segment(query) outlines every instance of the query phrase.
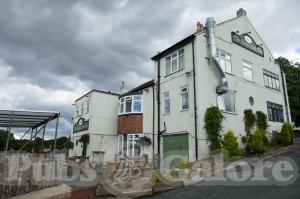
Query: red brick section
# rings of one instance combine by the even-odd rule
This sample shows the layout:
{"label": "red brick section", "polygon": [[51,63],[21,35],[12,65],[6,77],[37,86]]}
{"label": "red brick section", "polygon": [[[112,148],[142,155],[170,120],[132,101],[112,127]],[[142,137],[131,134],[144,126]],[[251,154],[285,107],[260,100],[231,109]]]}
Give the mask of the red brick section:
{"label": "red brick section", "polygon": [[135,114],[133,115],[122,115],[118,117],[118,134],[133,134],[142,133],[143,131],[143,115],[141,114]]}
{"label": "red brick section", "polygon": [[88,187],[84,189],[74,190],[71,192],[71,198],[74,199],[93,199],[95,197],[96,193],[96,187]]}

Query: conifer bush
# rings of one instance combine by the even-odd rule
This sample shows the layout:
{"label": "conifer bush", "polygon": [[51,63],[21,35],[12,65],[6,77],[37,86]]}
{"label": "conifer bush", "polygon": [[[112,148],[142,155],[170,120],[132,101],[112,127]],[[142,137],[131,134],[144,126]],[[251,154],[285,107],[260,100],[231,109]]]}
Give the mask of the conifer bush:
{"label": "conifer bush", "polygon": [[292,144],[293,144],[293,139],[294,135],[293,132],[293,128],[291,124],[286,122],[282,125],[281,134],[280,132],[281,136],[281,144],[285,146]]}
{"label": "conifer bush", "polygon": [[250,145],[250,150],[255,153],[259,154],[264,152],[264,134],[260,129],[256,129],[254,133],[251,138],[251,141],[249,147]]}
{"label": "conifer bush", "polygon": [[220,133],[222,130],[222,122],[224,117],[218,108],[214,106],[207,109],[205,115],[205,128],[207,132],[208,139],[210,142],[210,150],[216,150],[221,149],[220,134]]}
{"label": "conifer bush", "polygon": [[224,135],[222,142],[223,146],[223,148],[227,150],[228,154],[228,156],[229,158],[240,155],[240,151],[238,145],[237,138],[232,131],[227,131]]}

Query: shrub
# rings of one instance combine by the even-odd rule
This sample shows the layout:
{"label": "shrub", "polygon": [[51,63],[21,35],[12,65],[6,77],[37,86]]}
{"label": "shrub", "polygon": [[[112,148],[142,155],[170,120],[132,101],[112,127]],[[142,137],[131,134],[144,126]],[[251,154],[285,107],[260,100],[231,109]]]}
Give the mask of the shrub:
{"label": "shrub", "polygon": [[251,109],[247,109],[245,110],[244,111],[244,118],[243,118],[245,126],[245,132],[248,134],[246,134],[249,139],[249,137],[250,135],[252,130],[253,130],[256,120],[256,119],[255,115]]}
{"label": "shrub", "polygon": [[188,168],[188,159],[186,156],[185,158],[180,160],[179,165],[179,169],[182,170]]}
{"label": "shrub", "polygon": [[249,146],[252,152],[253,151],[255,153],[263,153],[264,151],[264,134],[260,129],[256,129],[254,133],[251,138],[251,141]]}
{"label": "shrub", "polygon": [[174,178],[179,178],[179,172],[173,169],[172,171],[171,169],[170,175]]}
{"label": "shrub", "polygon": [[155,170],[154,170],[151,177],[152,182],[157,183],[157,182],[161,182],[161,175],[159,171]]}
{"label": "shrub", "polygon": [[291,124],[286,122],[286,124],[285,122],[282,126],[281,133],[282,141],[282,145],[286,146],[293,143],[293,128]]}
{"label": "shrub", "polygon": [[220,133],[222,130],[222,122],[224,117],[223,116],[219,109],[216,107],[211,107],[207,109],[205,115],[205,128],[207,132],[208,138],[208,139],[210,142],[210,150],[216,150],[221,148],[220,137]]}
{"label": "shrub", "polygon": [[223,144],[223,148],[227,150],[228,152],[228,156],[229,158],[240,155],[240,153],[238,145],[237,138],[232,131],[229,131],[225,133],[224,136],[222,143]]}
{"label": "shrub", "polygon": [[268,127],[267,118],[266,114],[260,111],[256,111],[256,122],[257,128],[263,131],[266,131]]}
{"label": "shrub", "polygon": [[74,143],[68,139],[64,144],[64,147],[67,149],[73,149],[74,145]]}
{"label": "shrub", "polygon": [[242,143],[245,144],[247,143],[247,137],[246,136],[242,136],[241,139]]}

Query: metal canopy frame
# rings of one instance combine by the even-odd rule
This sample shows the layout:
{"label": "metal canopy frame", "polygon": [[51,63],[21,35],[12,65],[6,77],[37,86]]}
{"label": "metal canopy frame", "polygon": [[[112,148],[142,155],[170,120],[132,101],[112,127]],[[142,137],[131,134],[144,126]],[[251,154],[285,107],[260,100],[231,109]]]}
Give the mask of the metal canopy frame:
{"label": "metal canopy frame", "polygon": [[42,143],[41,150],[43,150],[43,144],[45,132],[46,127],[49,122],[55,119],[56,119],[56,126],[55,133],[54,138],[55,136],[53,151],[55,154],[56,147],[56,143],[58,128],[59,120],[60,116],[60,112],[35,111],[25,111],[5,110],[0,110],[0,127],[7,128],[8,135],[7,136],[5,151],[8,151],[8,147],[11,130],[11,128],[22,128],[29,129],[21,136],[20,140],[23,138],[31,131],[31,133],[30,140],[23,145],[19,150],[19,151],[23,149],[32,139],[36,139],[37,135],[41,132],[42,132]]}

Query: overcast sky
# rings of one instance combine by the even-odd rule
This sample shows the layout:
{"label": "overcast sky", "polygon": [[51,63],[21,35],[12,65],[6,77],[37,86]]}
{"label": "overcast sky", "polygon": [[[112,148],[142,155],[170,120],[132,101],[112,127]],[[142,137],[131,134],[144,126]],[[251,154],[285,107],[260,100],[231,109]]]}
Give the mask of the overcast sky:
{"label": "overcast sky", "polygon": [[241,7],[247,11],[247,15],[275,56],[285,56],[291,59],[300,58],[300,0],[250,0],[246,1],[232,0],[168,0],[128,0],[84,0],[80,1],[70,0],[0,0],[0,109],[24,109],[58,111],[62,112],[62,119],[60,123],[60,135],[66,135],[70,133],[73,109],[72,105],[77,98],[92,89],[109,90],[118,92],[122,79],[131,88],[153,77],[153,64],[150,57],[194,32],[197,20],[204,24],[207,17],[212,16],[219,22],[235,17],[237,9]]}

